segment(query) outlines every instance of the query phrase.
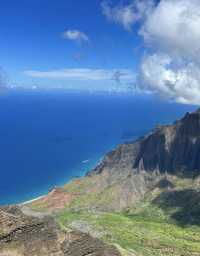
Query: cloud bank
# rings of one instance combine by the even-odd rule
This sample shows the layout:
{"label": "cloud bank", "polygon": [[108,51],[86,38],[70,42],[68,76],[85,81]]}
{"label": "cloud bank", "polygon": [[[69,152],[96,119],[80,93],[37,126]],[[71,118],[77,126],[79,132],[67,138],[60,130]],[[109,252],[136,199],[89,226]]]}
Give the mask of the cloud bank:
{"label": "cloud bank", "polygon": [[135,80],[135,75],[131,70],[127,69],[108,69],[110,70],[104,69],[90,69],[80,68],[78,69],[64,69],[48,71],[44,71],[28,70],[24,72],[24,74],[30,77],[38,78],[57,79],[63,79],[81,81],[97,81],[114,80],[114,77],[117,71],[120,73],[120,78],[117,78],[123,81],[130,81]]}
{"label": "cloud bank", "polygon": [[[102,10],[105,16],[111,21],[122,25],[126,30],[137,29],[137,32],[144,40],[146,51],[145,55],[141,62],[140,73],[138,74],[140,86],[144,89],[150,90],[158,94],[182,103],[195,104],[200,104],[200,63],[199,59],[200,49],[200,4],[199,0],[160,0],[159,2],[144,0],[131,1],[130,5],[111,6],[107,3],[103,2]],[[134,26],[138,21],[140,26]]]}

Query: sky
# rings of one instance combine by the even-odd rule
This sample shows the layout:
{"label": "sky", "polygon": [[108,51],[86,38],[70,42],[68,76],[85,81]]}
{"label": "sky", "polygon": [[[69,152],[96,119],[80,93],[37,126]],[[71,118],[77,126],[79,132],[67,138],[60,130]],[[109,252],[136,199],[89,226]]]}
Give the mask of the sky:
{"label": "sky", "polygon": [[0,29],[1,33],[0,48],[1,84],[6,84],[10,87],[17,87],[35,88],[35,86],[42,88],[59,88],[89,90],[121,91],[128,90],[143,93],[152,93],[174,101],[186,104],[200,104],[200,98],[200,4],[199,0],[86,0],[82,1],[74,0],[59,0],[55,1],[43,0],[9,0],[1,2],[0,17]]}
{"label": "sky", "polygon": [[[113,85],[116,86],[116,82],[113,82],[115,71],[126,70],[128,80],[133,80],[137,59],[134,55],[134,46],[137,46],[137,38],[134,38],[120,27],[109,24],[102,12],[101,1],[97,0],[74,1],[70,0],[60,0],[56,1],[42,0],[19,0],[21,1],[8,0],[1,3],[0,16],[0,28],[1,32],[0,49],[0,54],[1,58],[0,65],[6,75],[10,85],[27,86],[32,86],[36,84],[40,86],[89,87],[93,88]],[[49,77],[45,78],[40,75],[34,75],[29,71],[45,72],[49,72],[53,71],[62,73],[62,70],[69,70],[69,76],[64,78],[58,74],[56,78]],[[73,39],[74,32],[78,32]],[[102,79],[99,78],[103,75]]]}

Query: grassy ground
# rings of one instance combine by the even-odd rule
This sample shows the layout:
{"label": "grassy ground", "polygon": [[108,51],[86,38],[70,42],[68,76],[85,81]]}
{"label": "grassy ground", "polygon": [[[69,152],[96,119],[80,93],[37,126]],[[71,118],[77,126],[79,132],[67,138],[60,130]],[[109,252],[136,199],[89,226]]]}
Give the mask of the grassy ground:
{"label": "grassy ground", "polygon": [[[195,181],[190,179],[180,179],[176,177],[170,177],[171,182],[175,188],[169,189],[160,187],[149,192],[142,202],[138,202],[134,207],[122,213],[105,213],[92,211],[94,205],[104,205],[108,206],[118,191],[117,185],[109,187],[99,194],[94,191],[90,193],[85,193],[92,182],[96,183],[95,179],[86,178],[83,182],[73,181],[63,188],[68,192],[77,194],[76,198],[63,210],[59,211],[56,216],[57,221],[63,229],[78,229],[81,231],[88,232],[101,238],[106,242],[117,245],[118,247],[125,249],[123,256],[130,256],[125,252],[130,252],[137,256],[200,256],[200,193],[199,189],[200,180]],[[39,203],[32,204],[32,210],[43,210],[48,209],[48,206]],[[91,209],[89,211],[80,209]]]}
{"label": "grassy ground", "polygon": [[[81,222],[90,226],[91,230],[99,231],[103,240],[109,243],[116,244],[130,252],[134,252],[138,256],[140,255],[145,256],[159,256],[163,255],[172,256],[195,256],[200,255],[200,227],[195,226],[181,227],[171,222],[161,209],[148,205],[143,205],[140,212],[132,214],[128,213],[106,213],[76,212],[63,211],[56,217],[62,228],[69,228],[71,224],[77,222],[75,221]],[[148,206],[148,211],[146,210]]]}

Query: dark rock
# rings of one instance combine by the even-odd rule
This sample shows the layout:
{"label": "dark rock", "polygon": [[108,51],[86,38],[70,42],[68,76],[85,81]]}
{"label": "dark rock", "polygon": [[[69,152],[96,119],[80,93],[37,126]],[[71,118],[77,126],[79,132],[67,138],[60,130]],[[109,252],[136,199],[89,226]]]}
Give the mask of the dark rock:
{"label": "dark rock", "polygon": [[3,252],[8,250],[14,247],[17,255],[53,255],[62,255],[59,248],[58,235],[58,230],[56,225],[52,218],[39,219],[23,215],[20,210],[16,207],[10,207],[0,210],[0,255],[4,255]]}
{"label": "dark rock", "polygon": [[75,232],[71,232],[68,236],[68,239],[64,242],[62,247],[65,256],[115,256],[120,256],[119,252],[112,246],[105,246],[105,244],[98,239],[94,238],[92,238],[87,234],[82,233],[74,231]]}
{"label": "dark rock", "polygon": [[200,112],[190,113],[192,114],[187,113],[184,118],[174,124],[170,126],[166,126],[162,127],[151,134],[148,137],[141,141],[141,144],[139,153],[134,164],[134,168],[141,168],[140,164],[142,163],[142,168],[147,171],[151,171],[158,170],[162,173],[167,172],[175,174],[180,174],[188,176],[194,176],[200,173]]}
{"label": "dark rock", "polygon": [[157,171],[161,173],[169,172],[170,173],[179,175],[194,176],[200,174],[200,110],[193,113],[188,113],[180,120],[175,122],[173,125],[159,126],[148,135],[133,143],[120,145],[117,149],[107,154],[102,163],[93,170],[89,175],[102,173],[105,170],[115,168],[122,169],[131,167],[133,171]]}
{"label": "dark rock", "polygon": [[85,256],[89,255],[98,256],[120,256],[120,253],[113,247],[108,246],[99,240],[80,232],[75,232],[67,233],[60,230],[52,217],[37,218],[24,215],[20,210],[19,207],[7,207],[0,209],[0,256],[17,256],[66,256]]}

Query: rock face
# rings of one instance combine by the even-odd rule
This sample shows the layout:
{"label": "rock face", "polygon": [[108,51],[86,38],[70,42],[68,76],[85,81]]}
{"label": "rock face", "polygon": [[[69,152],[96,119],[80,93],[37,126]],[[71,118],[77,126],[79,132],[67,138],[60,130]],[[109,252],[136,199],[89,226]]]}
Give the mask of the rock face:
{"label": "rock face", "polygon": [[87,174],[89,177],[93,177],[98,176],[98,182],[95,183],[95,187],[102,193],[108,188],[116,188],[110,204],[103,205],[104,210],[106,206],[112,210],[122,210],[139,200],[147,193],[156,187],[163,178],[164,180],[166,175],[174,175],[178,177],[195,177],[200,174],[200,109],[193,113],[188,113],[180,120],[171,125],[159,126],[146,136],[139,139],[133,143],[123,144],[119,146],[114,150],[106,155],[102,162],[93,170]]}
{"label": "rock face", "polygon": [[99,240],[95,239],[88,235],[78,232],[71,232],[69,233],[61,232],[52,218],[48,217],[40,218],[28,217],[23,214],[18,207],[8,207],[6,208],[0,209],[0,256],[29,256],[27,255],[36,256],[73,256],[108,256],[106,255],[115,256],[120,256],[119,252],[113,247],[108,246]]}
{"label": "rock face", "polygon": [[25,216],[21,212],[17,207],[8,207],[0,210],[0,256],[13,255],[62,255],[62,252],[60,250],[58,229],[54,221],[50,218],[39,219]]}
{"label": "rock face", "polygon": [[180,120],[171,125],[163,126],[159,127],[143,138],[135,142],[136,143],[122,145],[112,152],[107,155],[101,164],[88,175],[100,173],[109,168],[111,169],[117,166],[121,169],[130,168],[135,172],[146,171],[157,171],[161,173],[167,172],[175,174],[195,175],[200,173],[200,109],[193,113],[188,113]]}
{"label": "rock face", "polygon": [[190,175],[194,175],[200,173],[200,111],[191,114],[187,113],[184,118],[177,122],[173,125],[169,126],[165,126],[158,129],[153,133],[142,141],[141,142],[140,150],[134,163],[134,168],[139,168],[141,167],[148,171],[158,170],[161,172],[171,172],[176,174],[181,173]]}
{"label": "rock face", "polygon": [[85,255],[92,256],[120,256],[119,252],[112,246],[109,246],[105,247],[105,244],[99,240],[95,238],[91,238],[88,234],[82,234],[80,237],[80,233],[75,231],[69,234],[68,240],[65,241],[62,246],[63,252],[64,250],[64,255],[69,256],[87,256]]}

